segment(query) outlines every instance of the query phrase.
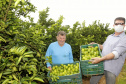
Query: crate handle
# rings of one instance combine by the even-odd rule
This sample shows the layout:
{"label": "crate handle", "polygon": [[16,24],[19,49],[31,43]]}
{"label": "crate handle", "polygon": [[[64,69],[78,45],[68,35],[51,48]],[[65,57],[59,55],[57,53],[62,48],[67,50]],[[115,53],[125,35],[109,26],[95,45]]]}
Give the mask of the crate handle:
{"label": "crate handle", "polygon": [[63,80],[59,80],[58,82],[71,82],[71,79],[61,79]]}

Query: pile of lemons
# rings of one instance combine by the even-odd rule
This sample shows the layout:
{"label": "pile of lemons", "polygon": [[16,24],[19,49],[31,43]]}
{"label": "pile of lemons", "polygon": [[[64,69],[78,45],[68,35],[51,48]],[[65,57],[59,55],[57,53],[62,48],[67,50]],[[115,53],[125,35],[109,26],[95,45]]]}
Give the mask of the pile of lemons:
{"label": "pile of lemons", "polygon": [[91,58],[98,57],[102,57],[98,55],[100,54],[99,53],[98,46],[92,47],[94,46],[89,46],[86,48],[81,48],[81,59],[84,60],[90,60]]}
{"label": "pile of lemons", "polygon": [[79,73],[79,63],[74,63],[76,64],[67,64],[69,65],[61,64],[62,65],[58,66],[57,65],[52,67],[52,71],[50,72],[50,76],[62,76],[75,74]]}

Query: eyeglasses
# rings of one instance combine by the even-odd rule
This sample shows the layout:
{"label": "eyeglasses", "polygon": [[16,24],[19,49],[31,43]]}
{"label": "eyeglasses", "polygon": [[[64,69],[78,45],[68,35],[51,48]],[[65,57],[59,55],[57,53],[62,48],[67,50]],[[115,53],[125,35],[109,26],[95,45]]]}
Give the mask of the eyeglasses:
{"label": "eyeglasses", "polygon": [[115,23],[115,25],[124,25],[124,23]]}

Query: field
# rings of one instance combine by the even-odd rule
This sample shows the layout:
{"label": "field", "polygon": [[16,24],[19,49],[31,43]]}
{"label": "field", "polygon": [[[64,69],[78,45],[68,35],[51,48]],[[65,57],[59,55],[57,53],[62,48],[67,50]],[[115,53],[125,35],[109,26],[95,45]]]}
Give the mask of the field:
{"label": "field", "polygon": [[116,83],[117,84],[126,84],[126,61],[125,59],[125,63],[123,67],[121,72],[117,78]]}
{"label": "field", "polygon": [[[90,81],[90,77],[87,77],[83,76],[82,78],[83,84],[90,84],[89,79]],[[103,76],[99,82],[99,84],[106,84],[105,77]]]}

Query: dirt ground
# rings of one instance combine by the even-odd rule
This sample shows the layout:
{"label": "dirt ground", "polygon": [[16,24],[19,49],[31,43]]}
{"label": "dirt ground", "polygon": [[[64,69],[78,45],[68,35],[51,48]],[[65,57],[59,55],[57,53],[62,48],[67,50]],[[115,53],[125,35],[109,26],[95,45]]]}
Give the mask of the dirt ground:
{"label": "dirt ground", "polygon": [[[88,77],[82,76],[82,78],[83,84],[90,84],[89,79],[90,81],[90,77]],[[98,84],[106,84],[105,77],[103,76],[99,82]]]}

